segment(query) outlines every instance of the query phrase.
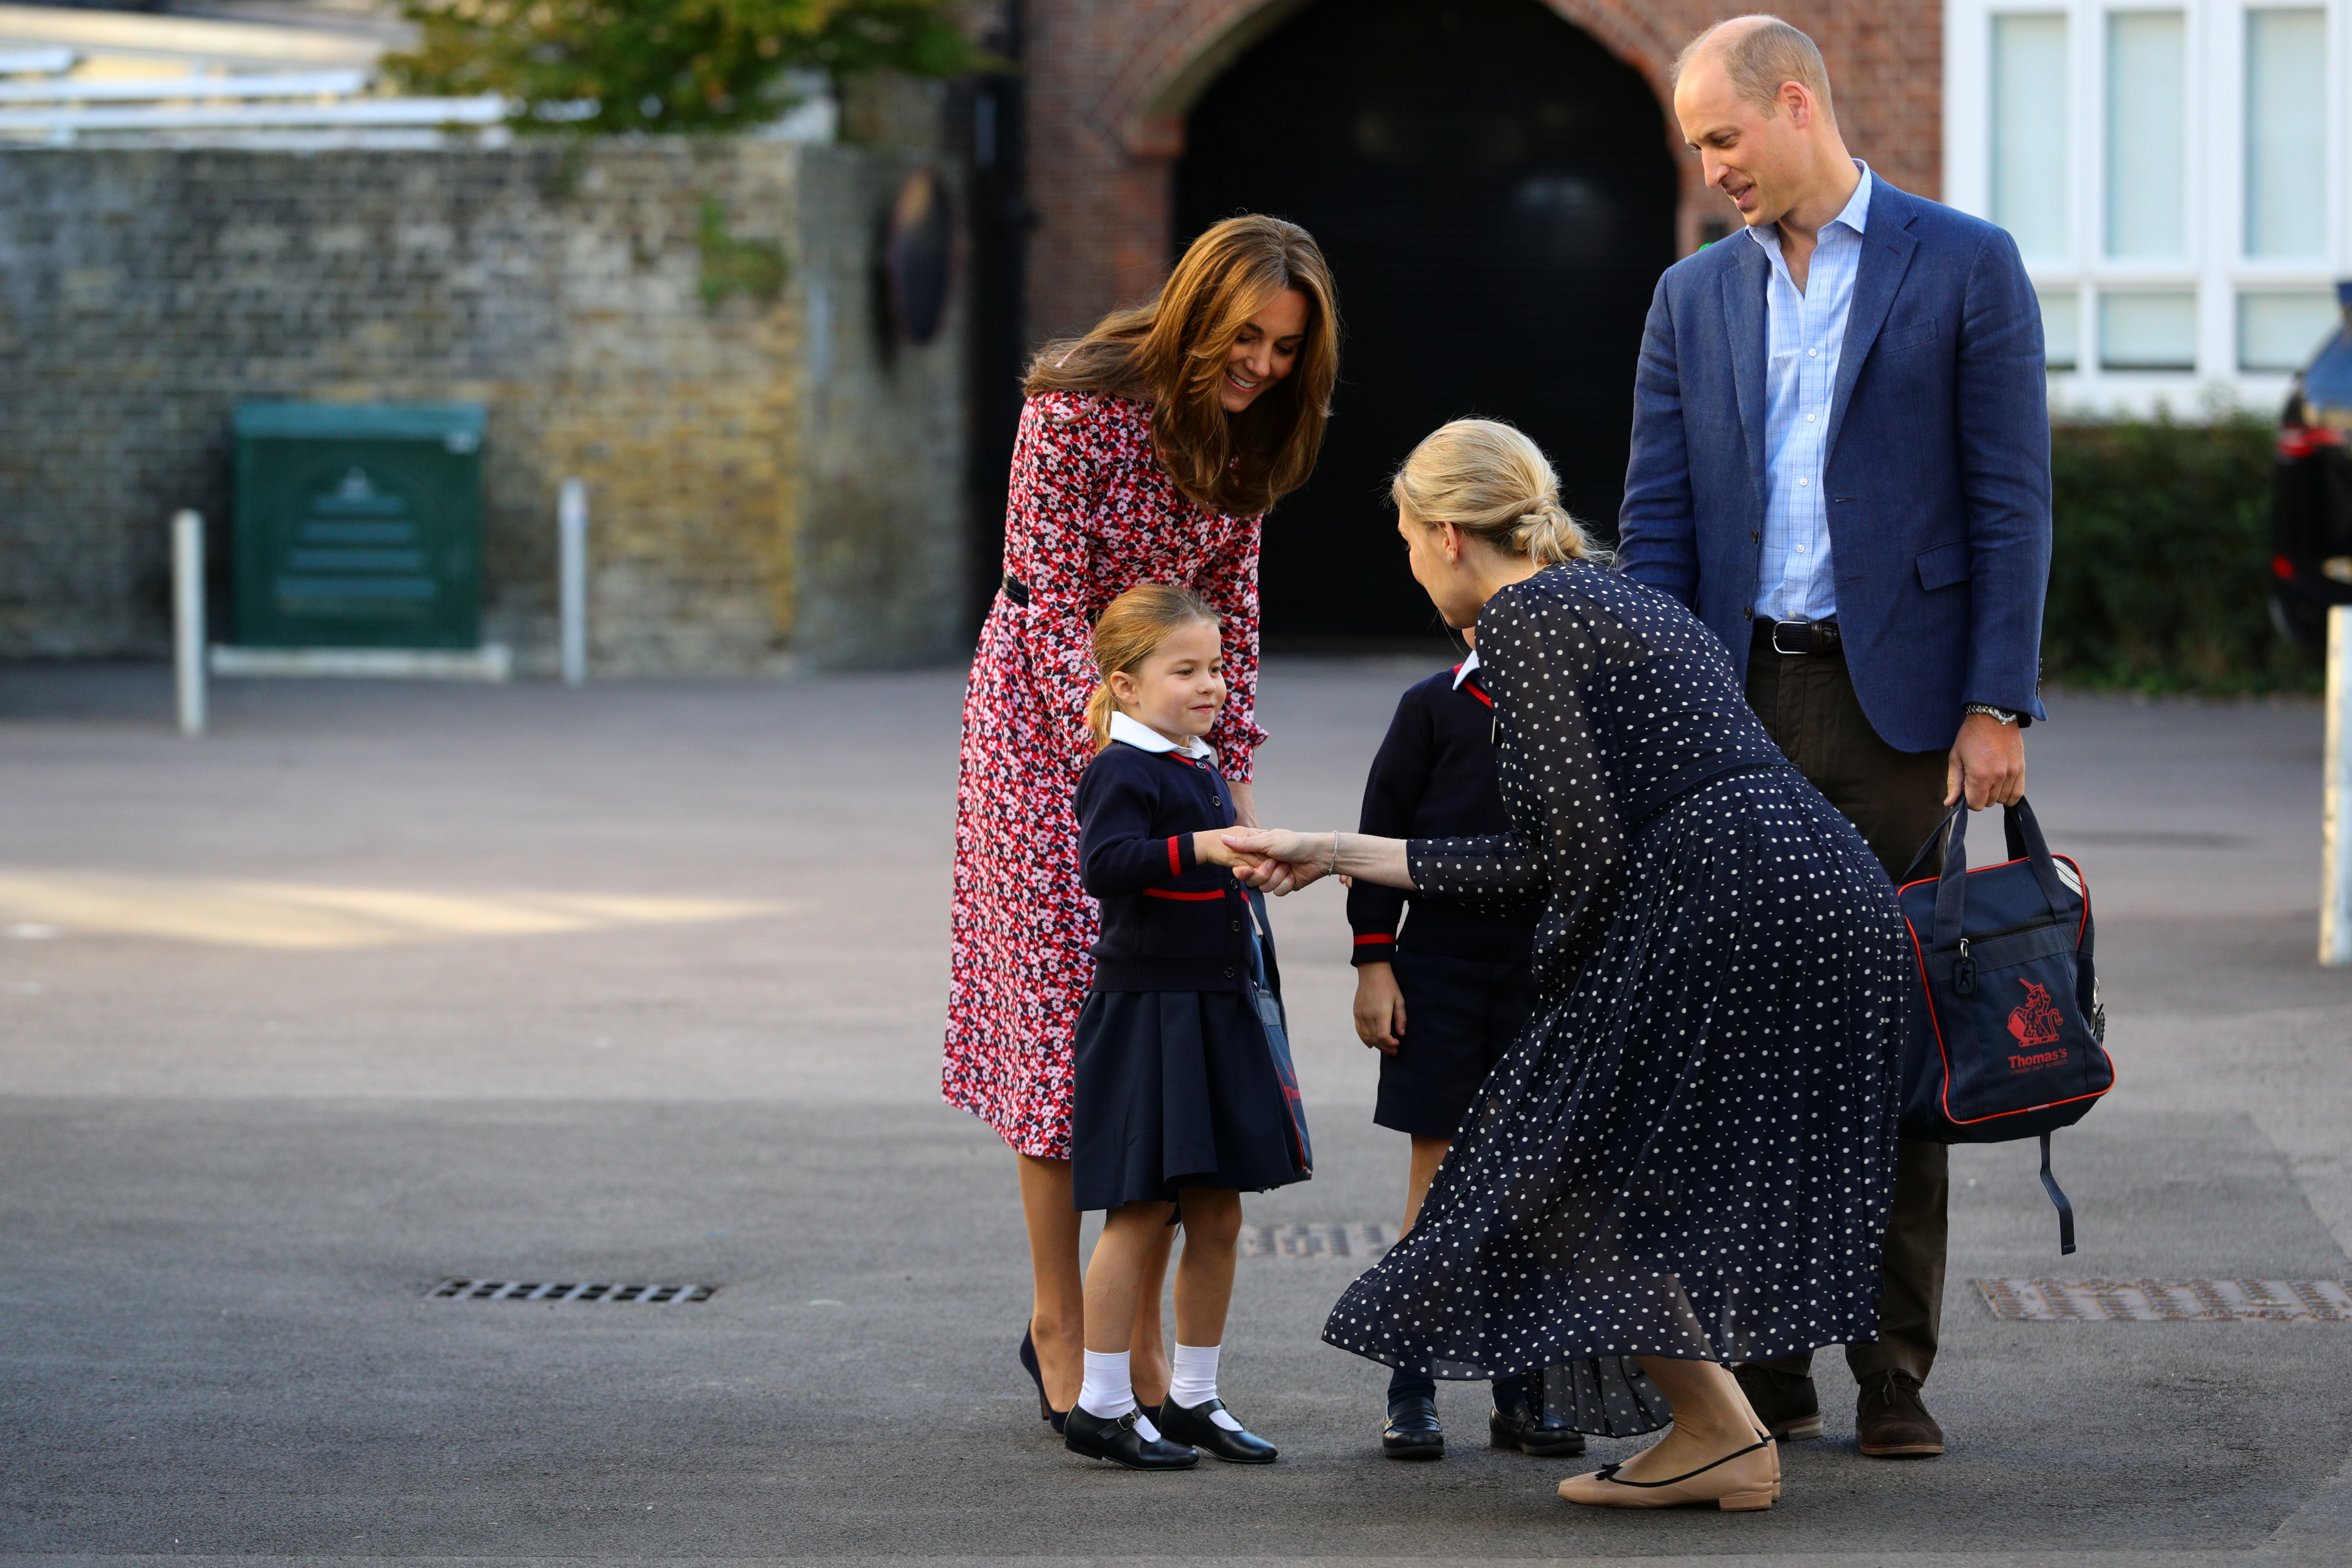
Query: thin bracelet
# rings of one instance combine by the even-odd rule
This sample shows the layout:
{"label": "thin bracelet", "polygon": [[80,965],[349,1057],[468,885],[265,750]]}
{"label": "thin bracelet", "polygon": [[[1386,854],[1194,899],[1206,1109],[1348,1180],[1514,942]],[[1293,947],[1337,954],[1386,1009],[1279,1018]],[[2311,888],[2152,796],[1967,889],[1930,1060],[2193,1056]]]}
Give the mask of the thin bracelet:
{"label": "thin bracelet", "polygon": [[1335,829],[1332,853],[1327,869],[1327,875],[1336,875],[1340,846],[1339,847],[1340,833]]}

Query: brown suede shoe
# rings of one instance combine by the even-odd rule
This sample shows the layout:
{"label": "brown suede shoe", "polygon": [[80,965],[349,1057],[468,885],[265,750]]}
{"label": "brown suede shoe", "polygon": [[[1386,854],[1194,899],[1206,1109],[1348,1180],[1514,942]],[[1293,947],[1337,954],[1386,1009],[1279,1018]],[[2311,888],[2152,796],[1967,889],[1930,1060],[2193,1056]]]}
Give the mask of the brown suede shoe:
{"label": "brown suede shoe", "polygon": [[1939,1456],[1945,1451],[1945,1436],[1920,1399],[1920,1380],[1899,1369],[1871,1374],[1862,1381],[1857,1399],[1856,1433],[1861,1454],[1882,1458],[1921,1458]]}
{"label": "brown suede shoe", "polygon": [[1824,1429],[1814,1384],[1810,1377],[1780,1372],[1759,1363],[1748,1363],[1735,1368],[1735,1378],[1769,1437],[1784,1442],[1819,1438]]}

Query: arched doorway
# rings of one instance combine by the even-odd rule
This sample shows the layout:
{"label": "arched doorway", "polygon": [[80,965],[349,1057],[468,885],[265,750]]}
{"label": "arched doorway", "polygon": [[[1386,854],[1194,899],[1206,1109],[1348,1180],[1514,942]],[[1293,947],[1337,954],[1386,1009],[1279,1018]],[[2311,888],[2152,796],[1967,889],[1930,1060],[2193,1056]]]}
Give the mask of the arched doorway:
{"label": "arched doorway", "polygon": [[1530,433],[1559,464],[1570,509],[1610,535],[1622,493],[1634,366],[1644,313],[1657,276],[1673,259],[1677,178],[1656,97],[1640,74],[1536,0],[1318,0],[1243,55],[1194,105],[1176,182],[1177,239],[1184,243],[1214,220],[1245,209],[1288,216],[1314,232],[1334,268],[1349,333],[1336,413],[1315,480],[1280,504],[1266,531],[1264,573],[1266,630],[1278,642],[1394,640],[1435,625],[1393,535],[1381,481],[1415,441],[1445,419],[1473,413],[1510,420]]}

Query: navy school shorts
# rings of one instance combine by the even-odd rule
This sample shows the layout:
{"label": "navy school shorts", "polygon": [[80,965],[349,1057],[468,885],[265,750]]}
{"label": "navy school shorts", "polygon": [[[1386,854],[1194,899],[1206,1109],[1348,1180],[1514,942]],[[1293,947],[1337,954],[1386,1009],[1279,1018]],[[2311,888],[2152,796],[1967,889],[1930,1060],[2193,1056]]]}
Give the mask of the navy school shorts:
{"label": "navy school shorts", "polygon": [[1381,1055],[1375,1125],[1417,1136],[1452,1139],[1488,1073],[1517,1038],[1534,1007],[1535,987],[1530,963],[1476,961],[1400,949],[1391,963],[1406,1011],[1406,1028],[1395,1055]]}

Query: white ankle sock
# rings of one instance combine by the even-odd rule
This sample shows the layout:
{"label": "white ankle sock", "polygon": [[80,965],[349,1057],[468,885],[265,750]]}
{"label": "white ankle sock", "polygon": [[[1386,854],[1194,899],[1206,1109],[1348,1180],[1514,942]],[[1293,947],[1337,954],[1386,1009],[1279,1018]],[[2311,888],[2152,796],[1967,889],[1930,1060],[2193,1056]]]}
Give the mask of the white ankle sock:
{"label": "white ankle sock", "polygon": [[[1086,1351],[1084,1377],[1076,1405],[1090,1415],[1105,1419],[1115,1419],[1138,1408],[1131,1386],[1130,1352],[1098,1352]],[[1139,1414],[1136,1425],[1139,1435],[1149,1440],[1158,1439],[1160,1432],[1148,1416]]]}
{"label": "white ankle sock", "polygon": [[[1174,1349],[1170,1388],[1171,1402],[1190,1410],[1217,1398],[1217,1371],[1222,1345],[1200,1347],[1177,1343]],[[1222,1409],[1212,1414],[1211,1421],[1226,1430],[1242,1431],[1241,1423]]]}

